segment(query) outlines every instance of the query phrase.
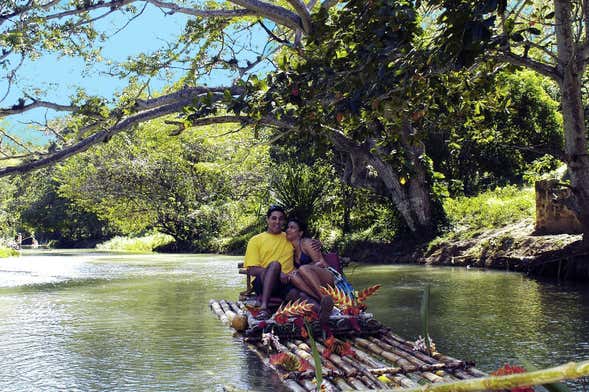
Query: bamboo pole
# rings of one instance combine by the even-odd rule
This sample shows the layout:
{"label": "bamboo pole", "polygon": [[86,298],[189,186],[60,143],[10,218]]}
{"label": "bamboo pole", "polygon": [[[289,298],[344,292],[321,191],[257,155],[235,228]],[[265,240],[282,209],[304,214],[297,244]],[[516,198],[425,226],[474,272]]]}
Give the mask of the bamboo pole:
{"label": "bamboo pole", "polygon": [[[376,366],[380,368],[382,364],[374,360],[365,353],[355,346],[352,346],[354,350],[355,355],[354,357],[342,356],[337,355],[343,362],[356,369],[364,375],[362,379],[365,384],[369,385],[369,384],[381,389],[389,389],[386,384],[377,379],[370,370]],[[339,339],[334,339],[338,344],[343,345],[346,343]],[[336,354],[331,354],[335,356]],[[367,363],[369,367],[366,366]]]}
{"label": "bamboo pole", "polygon": [[467,372],[465,371],[467,370],[458,369],[454,369],[453,372],[454,375],[460,379],[470,379],[475,378],[473,375]]}
{"label": "bamboo pole", "polygon": [[351,391],[355,389],[347,383],[342,377],[337,377],[332,380],[332,381],[336,386],[338,388],[342,391]]}
{"label": "bamboo pole", "polygon": [[440,361],[422,352],[413,350],[413,346],[408,343],[402,343],[392,337],[387,335],[392,335],[389,331],[388,334],[382,335],[381,339],[387,343],[399,349],[408,353],[426,363],[433,364],[439,363]]}
{"label": "bamboo pole", "polygon": [[488,374],[483,372],[478,369],[474,368],[470,367],[472,368],[467,368],[466,371],[474,377],[476,378],[481,377],[487,377],[488,375]]}
{"label": "bamboo pole", "polygon": [[284,380],[284,384],[292,391],[295,392],[306,392],[313,391],[313,389],[309,389],[305,387],[302,386],[295,381],[290,379],[286,380]]}
{"label": "bamboo pole", "polygon": [[242,310],[238,305],[238,304],[232,301],[228,301],[228,304],[234,312],[239,314]]}
{"label": "bamboo pole", "polygon": [[403,387],[404,388],[414,388],[419,387],[417,383],[411,379],[403,375],[400,374],[395,376],[391,377],[391,381],[392,380]]}
{"label": "bamboo pole", "polygon": [[367,353],[363,351],[361,347],[354,345],[352,346],[356,354],[357,358],[369,367],[373,369],[384,368],[388,368],[388,365],[387,365],[371,356]]}
{"label": "bamboo pole", "polygon": [[372,388],[372,387],[380,389],[389,389],[387,385],[382,382],[374,375],[370,371],[365,365],[356,358],[352,358],[344,356],[343,355],[342,360],[354,367],[360,372],[360,376],[363,382],[368,385]]}
{"label": "bamboo pole", "polygon": [[210,306],[213,311],[221,321],[224,325],[229,323],[229,321],[227,317],[223,311],[220,305],[217,301],[213,300],[210,300],[209,303]]}
{"label": "bamboo pole", "polygon": [[[345,370],[340,369],[335,363],[325,358],[322,358],[322,373],[324,377],[324,381],[327,380],[334,384],[335,390],[355,390],[352,386],[349,385],[343,377],[346,376]],[[296,340],[298,341],[287,343],[287,347],[293,352],[294,352],[302,358],[308,359],[313,367],[311,348],[304,342]]]}
{"label": "bamboo pole", "polygon": [[233,325],[233,321],[237,318],[237,314],[232,310],[225,300],[220,300],[219,303],[220,306],[228,320],[230,325]]}
{"label": "bamboo pole", "polygon": [[433,373],[429,372],[423,372],[419,373],[421,376],[421,377],[433,383],[439,383],[444,381],[445,380],[441,377]]}
{"label": "bamboo pole", "polygon": [[496,390],[511,389],[516,387],[548,384],[570,379],[575,379],[589,375],[589,361],[571,362],[551,368],[541,370],[532,372],[521,373],[503,376],[496,376],[463,380],[452,383],[447,383],[433,384],[405,390],[404,392],[466,392],[482,390]]}
{"label": "bamboo pole", "polygon": [[354,338],[353,341],[360,346],[363,347],[389,361],[395,365],[400,366],[404,371],[409,372],[414,372],[417,368],[416,366],[405,359],[397,355],[384,350],[377,345],[363,338]]}
{"label": "bamboo pole", "polygon": [[369,337],[368,340],[377,345],[384,350],[390,352],[403,358],[420,368],[427,363],[417,358],[411,354],[397,348],[383,341],[373,337]]}
{"label": "bamboo pole", "polygon": [[[357,375],[358,371],[357,369],[351,366],[344,362],[340,356],[334,353],[329,356],[329,360],[341,369],[344,373],[346,377],[353,377]],[[321,353],[327,348],[320,343],[316,341],[317,348]]]}

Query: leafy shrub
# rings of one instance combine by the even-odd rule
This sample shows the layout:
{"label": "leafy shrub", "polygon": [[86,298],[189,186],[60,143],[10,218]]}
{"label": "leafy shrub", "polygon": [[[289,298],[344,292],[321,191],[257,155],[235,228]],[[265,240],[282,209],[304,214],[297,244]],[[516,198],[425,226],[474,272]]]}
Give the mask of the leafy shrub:
{"label": "leafy shrub", "polygon": [[530,187],[521,189],[516,186],[512,185],[484,192],[474,197],[460,197],[453,199],[447,199],[444,204],[445,210],[447,214],[451,225],[456,229],[462,229],[475,230],[483,228],[497,228],[535,215],[535,198],[534,189]]}
{"label": "leafy shrub", "polygon": [[117,236],[106,242],[97,245],[97,249],[136,252],[151,252],[157,248],[173,242],[173,237],[165,234],[156,233],[151,235],[136,238],[122,237]]}
{"label": "leafy shrub", "polygon": [[18,256],[19,254],[20,253],[16,250],[12,248],[8,248],[0,247],[0,258],[5,258],[13,256]]}

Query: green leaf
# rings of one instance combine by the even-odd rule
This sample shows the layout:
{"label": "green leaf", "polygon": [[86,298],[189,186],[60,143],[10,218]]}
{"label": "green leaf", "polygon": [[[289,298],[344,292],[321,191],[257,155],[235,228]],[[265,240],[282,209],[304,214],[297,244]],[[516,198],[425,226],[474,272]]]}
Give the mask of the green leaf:
{"label": "green leaf", "polygon": [[314,339],[312,333],[312,329],[307,321],[305,321],[305,327],[307,330],[312,351],[313,361],[314,359],[315,372],[315,376],[317,383],[317,390],[320,390],[322,383],[322,370],[321,357],[319,353]]}
{"label": "green leaf", "polygon": [[421,308],[422,330],[428,351],[431,352],[430,342],[429,337],[429,308],[430,286],[426,285],[424,289],[421,306]]}

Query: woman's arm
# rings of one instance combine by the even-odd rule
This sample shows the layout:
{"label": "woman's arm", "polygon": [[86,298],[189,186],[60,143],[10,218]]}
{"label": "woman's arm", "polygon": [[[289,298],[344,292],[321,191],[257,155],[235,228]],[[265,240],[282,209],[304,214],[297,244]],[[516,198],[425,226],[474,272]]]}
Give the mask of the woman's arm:
{"label": "woman's arm", "polygon": [[312,246],[315,240],[308,238],[304,238],[301,244],[301,247],[303,252],[310,256],[314,264],[323,267],[327,267],[328,265],[319,249],[315,246]]}

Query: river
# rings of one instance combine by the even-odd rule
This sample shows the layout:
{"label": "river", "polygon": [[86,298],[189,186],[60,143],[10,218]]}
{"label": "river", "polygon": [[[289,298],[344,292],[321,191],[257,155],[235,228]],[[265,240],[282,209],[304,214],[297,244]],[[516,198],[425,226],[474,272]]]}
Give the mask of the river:
{"label": "river", "polygon": [[[257,390],[279,390],[279,384],[260,362],[208,309],[208,299],[235,299],[244,285],[244,277],[237,274],[238,257],[211,255],[138,255],[83,251],[49,251],[25,251],[19,258],[0,259],[0,391],[221,391],[224,385]],[[360,266],[348,268],[346,272],[356,289],[379,283],[384,287],[368,301],[369,311],[404,338],[415,339],[420,332],[419,308],[423,289],[428,284],[431,288],[430,331],[439,351],[457,358],[475,361],[479,369],[490,372],[507,363],[521,363],[520,357],[542,367],[589,358],[589,288],[582,285],[542,283],[514,273],[456,268],[432,268],[417,266]],[[577,382],[572,389],[582,389]]]}

